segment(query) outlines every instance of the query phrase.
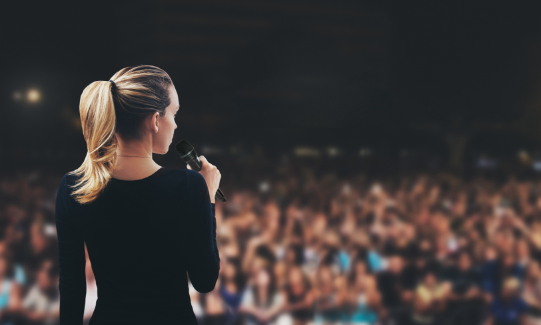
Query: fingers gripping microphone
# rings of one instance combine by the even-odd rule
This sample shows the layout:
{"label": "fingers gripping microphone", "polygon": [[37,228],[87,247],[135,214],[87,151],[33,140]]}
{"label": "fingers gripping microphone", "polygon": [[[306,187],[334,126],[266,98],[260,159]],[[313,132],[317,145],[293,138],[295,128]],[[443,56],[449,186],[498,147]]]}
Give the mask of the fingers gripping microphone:
{"label": "fingers gripping microphone", "polygon": [[[184,162],[190,166],[192,170],[200,171],[202,167],[202,164],[193,146],[187,141],[183,139],[176,144],[175,147],[181,158]],[[223,203],[226,203],[226,198],[219,188],[215,193],[215,198],[219,200]]]}

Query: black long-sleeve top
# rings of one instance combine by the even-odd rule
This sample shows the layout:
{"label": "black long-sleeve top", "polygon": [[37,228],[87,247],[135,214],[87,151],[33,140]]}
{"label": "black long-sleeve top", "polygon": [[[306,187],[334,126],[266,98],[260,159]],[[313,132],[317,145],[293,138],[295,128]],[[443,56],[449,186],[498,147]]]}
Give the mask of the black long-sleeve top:
{"label": "black long-sleeve top", "polygon": [[90,325],[113,324],[197,324],[190,300],[187,275],[197,291],[204,293],[214,290],[220,267],[220,260],[216,242],[215,204],[211,203],[206,181],[200,173],[189,169],[174,169],[162,168],[149,177],[132,181],[112,179],[97,199],[89,204],[80,204],[70,195],[77,176],[66,174],[62,179],[57,192],[55,217],[58,240],[60,275],[59,279],[60,301],[60,325],[82,324],[85,304],[86,290],[84,242],[86,244],[98,290],[98,297]]}

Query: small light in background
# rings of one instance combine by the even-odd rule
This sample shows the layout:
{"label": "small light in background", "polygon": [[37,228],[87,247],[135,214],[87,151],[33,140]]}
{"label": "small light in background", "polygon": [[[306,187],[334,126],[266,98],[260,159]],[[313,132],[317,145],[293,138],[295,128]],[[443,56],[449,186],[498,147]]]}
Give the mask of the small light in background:
{"label": "small light in background", "polygon": [[346,195],[347,196],[349,196],[351,192],[351,187],[348,183],[344,183],[346,184],[343,184],[342,189],[342,193]]}
{"label": "small light in background", "polygon": [[39,101],[40,99],[40,95],[39,91],[35,90],[36,89],[32,89],[28,91],[27,96],[27,100],[30,102],[34,103]]}
{"label": "small light in background", "polygon": [[361,148],[359,152],[359,154],[361,157],[370,156],[372,154],[372,150],[369,148]]}
{"label": "small light in background", "polygon": [[307,157],[319,157],[321,154],[319,150],[314,148],[308,147],[298,147],[294,148],[294,153],[296,156]]}
{"label": "small light in background", "polygon": [[533,169],[537,172],[541,172],[541,160],[538,160],[534,161],[532,167],[533,165]]}
{"label": "small light in background", "polygon": [[337,155],[341,154],[341,150],[335,147],[328,147],[327,150],[327,154],[331,157],[337,156]]}
{"label": "small light in background", "polygon": [[521,163],[525,165],[530,165],[532,162],[531,158],[529,154],[526,150],[520,150],[518,153],[518,158]]}
{"label": "small light in background", "polygon": [[266,181],[262,181],[264,182],[261,182],[259,186],[259,190],[264,193],[269,191],[270,189],[270,184]]}
{"label": "small light in background", "polygon": [[222,148],[215,146],[206,145],[202,145],[202,154],[207,155],[222,155],[224,152],[223,148]]}
{"label": "small light in background", "polygon": [[14,93],[14,99],[18,101],[22,99],[23,96],[22,96],[21,92],[18,91]]}
{"label": "small light in background", "polygon": [[48,223],[43,226],[43,231],[46,236],[52,237],[56,236],[56,229],[55,225],[51,224],[52,223]]}
{"label": "small light in background", "polygon": [[381,195],[383,193],[383,189],[381,185],[380,184],[376,182],[371,186],[370,191],[371,193],[377,196]]}
{"label": "small light in background", "polygon": [[477,161],[477,166],[482,169],[491,169],[497,167],[498,164],[496,160],[485,155],[480,156]]}

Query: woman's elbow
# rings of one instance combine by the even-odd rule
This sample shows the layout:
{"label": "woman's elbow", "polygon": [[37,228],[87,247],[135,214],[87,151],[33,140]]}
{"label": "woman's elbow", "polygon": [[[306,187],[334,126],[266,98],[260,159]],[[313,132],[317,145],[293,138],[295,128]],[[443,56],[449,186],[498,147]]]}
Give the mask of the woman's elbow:
{"label": "woman's elbow", "polygon": [[195,277],[190,279],[194,288],[199,292],[202,293],[207,293],[213,291],[216,285],[217,279],[218,281],[219,271],[219,266],[218,269],[214,272],[208,276],[203,278]]}
{"label": "woman's elbow", "polygon": [[193,282],[192,284],[193,286],[198,292],[203,293],[208,293],[214,290],[215,286],[215,282],[211,283],[196,284],[196,282]]}

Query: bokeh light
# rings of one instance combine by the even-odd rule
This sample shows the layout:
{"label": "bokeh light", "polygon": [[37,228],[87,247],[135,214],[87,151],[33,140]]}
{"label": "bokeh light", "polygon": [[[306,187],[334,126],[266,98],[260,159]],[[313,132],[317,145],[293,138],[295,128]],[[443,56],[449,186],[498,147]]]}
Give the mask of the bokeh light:
{"label": "bokeh light", "polygon": [[34,89],[32,89],[28,91],[27,95],[27,99],[29,102],[34,103],[39,102],[41,96],[38,90]]}

